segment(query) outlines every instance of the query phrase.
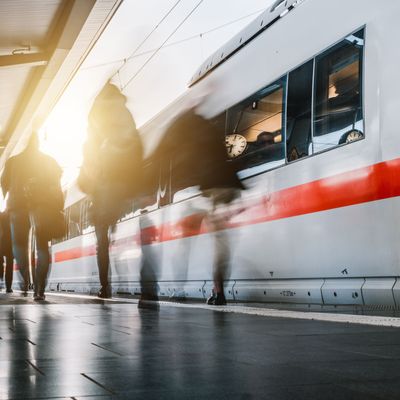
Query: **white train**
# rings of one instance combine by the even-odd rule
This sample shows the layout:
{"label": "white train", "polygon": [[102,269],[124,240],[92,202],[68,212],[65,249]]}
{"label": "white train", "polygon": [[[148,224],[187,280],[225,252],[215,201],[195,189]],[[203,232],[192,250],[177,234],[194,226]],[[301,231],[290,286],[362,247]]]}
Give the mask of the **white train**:
{"label": "white train", "polygon": [[[240,166],[240,175],[248,189],[227,209],[232,260],[229,278],[225,283],[227,299],[242,301],[281,302],[324,304],[373,304],[395,306],[400,304],[400,81],[400,55],[398,51],[400,4],[397,0],[380,1],[372,0],[279,0],[203,64],[191,80],[187,93],[142,128],[146,151],[151,152],[171,119],[188,103],[187,99],[201,96],[212,89],[201,106],[202,113],[226,127],[228,155]],[[140,269],[142,253],[154,260],[160,296],[183,295],[192,298],[207,298],[212,287],[213,235],[200,220],[210,204],[192,188],[172,194],[174,182],[167,168],[160,173],[160,186],[153,205],[143,214],[133,208],[117,226],[112,247],[112,285],[114,293],[140,294]],[[95,240],[93,229],[87,222],[88,200],[72,190],[67,197],[68,238],[52,246],[52,268],[49,280],[49,290],[96,292],[99,286],[95,254]],[[208,150],[199,148],[199,157]]]}

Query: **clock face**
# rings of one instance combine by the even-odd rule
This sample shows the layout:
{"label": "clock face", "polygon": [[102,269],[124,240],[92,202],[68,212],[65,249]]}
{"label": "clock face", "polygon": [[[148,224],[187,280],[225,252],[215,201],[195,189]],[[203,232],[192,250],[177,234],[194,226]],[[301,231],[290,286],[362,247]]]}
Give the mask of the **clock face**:
{"label": "clock face", "polygon": [[226,135],[225,142],[226,146],[229,159],[230,158],[235,158],[242,154],[245,151],[247,144],[246,138],[244,136],[237,134]]}
{"label": "clock face", "polygon": [[350,131],[346,138],[346,143],[350,143],[351,142],[356,141],[363,138],[363,136],[362,132],[359,131],[354,129],[355,130]]}

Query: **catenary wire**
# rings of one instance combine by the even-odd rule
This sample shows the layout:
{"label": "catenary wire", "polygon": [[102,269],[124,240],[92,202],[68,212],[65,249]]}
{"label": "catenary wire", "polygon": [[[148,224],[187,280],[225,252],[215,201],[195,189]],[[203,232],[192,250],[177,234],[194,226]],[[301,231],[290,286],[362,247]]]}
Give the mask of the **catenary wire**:
{"label": "catenary wire", "polygon": [[[264,8],[241,17],[223,24],[217,26],[209,30],[202,32],[196,34],[186,38],[172,42],[168,44],[164,45],[164,49],[170,47],[181,44],[188,41],[193,40],[224,28],[242,20],[246,19],[254,15],[259,14],[266,9]],[[132,59],[140,57],[144,55],[153,53],[157,49],[153,48],[154,49],[147,50],[130,56],[126,58],[111,61],[98,64],[90,65],[86,67],[81,68],[81,70],[88,70],[102,67],[119,63],[124,62],[124,63]],[[114,75],[118,72],[117,71]]]}
{"label": "catenary wire", "polygon": [[139,50],[150,37],[164,21],[178,5],[182,0],[178,0],[169,10],[161,19],[155,26],[146,36],[135,49],[131,54],[130,56],[123,60],[119,60],[119,61],[123,61],[123,63],[121,67],[113,74],[113,76],[117,75],[128,60],[134,57]]}
{"label": "catenary wire", "polygon": [[173,31],[164,41],[150,56],[135,73],[127,82],[121,89],[124,90],[139,74],[145,67],[153,58],[159,51],[164,45],[178,30],[186,21],[197,9],[203,2],[205,0],[200,0],[197,4],[185,17],[177,26]]}

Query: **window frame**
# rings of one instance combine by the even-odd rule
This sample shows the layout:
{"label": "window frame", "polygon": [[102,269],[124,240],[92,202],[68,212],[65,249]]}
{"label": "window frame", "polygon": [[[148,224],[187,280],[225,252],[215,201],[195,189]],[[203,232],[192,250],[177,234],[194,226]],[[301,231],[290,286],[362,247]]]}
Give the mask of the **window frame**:
{"label": "window frame", "polygon": [[[243,103],[248,103],[252,101],[256,101],[265,97],[259,95],[269,87],[279,82],[282,89],[282,115],[281,120],[282,126],[281,130],[282,140],[281,142],[283,147],[284,157],[279,165],[276,165],[268,168],[267,164],[273,161],[269,161],[265,163],[261,163],[238,171],[239,179],[242,180],[265,173],[272,170],[283,167],[287,164],[286,132],[287,107],[288,89],[287,91],[288,79],[288,73],[286,73],[274,80],[257,91],[224,111],[226,115],[225,131],[225,135],[229,134],[227,130],[228,118],[228,114],[229,110],[234,108]],[[227,160],[227,162],[238,162],[235,160],[240,160],[240,156],[236,159]],[[258,172],[251,173],[252,168],[258,170]],[[241,177],[239,172],[245,172],[245,176]]]}
{"label": "window frame", "polygon": [[356,140],[355,142],[361,141],[365,139],[365,101],[364,94],[365,64],[365,53],[366,31],[366,27],[365,25],[357,29],[346,35],[340,40],[320,52],[313,57],[313,63],[312,98],[312,138],[312,155],[320,154],[334,149],[340,147],[354,143],[354,142],[338,144],[334,146],[324,149],[315,152],[314,145],[314,130],[315,126],[314,117],[315,108],[314,110],[316,94],[315,92],[316,84],[316,66],[317,58],[330,50],[342,42],[348,37],[360,31],[363,31],[363,43],[362,56],[358,59],[359,67],[360,65],[359,72],[361,73],[360,86],[360,92],[361,90],[360,98],[362,114],[362,130],[363,138]]}
{"label": "window frame", "polygon": [[[248,98],[252,97],[257,93],[267,87],[274,82],[285,78],[284,97],[286,97],[285,102],[284,118],[285,124],[283,131],[284,131],[284,139],[286,144],[286,130],[287,108],[288,82],[288,77],[290,73],[313,59],[312,87],[311,112],[311,133],[312,153],[296,160],[288,161],[287,158],[287,148],[285,144],[285,162],[281,165],[266,169],[262,171],[256,172],[240,179],[243,181],[247,180],[274,170],[306,160],[324,153],[363,141],[366,139],[365,108],[365,70],[366,66],[365,59],[366,57],[365,44],[367,40],[367,31],[365,24],[343,36],[335,42],[320,51],[288,71],[250,96]],[[361,107],[363,114],[362,122],[363,130],[363,138],[353,142],[338,144],[327,149],[316,152],[314,150],[314,116],[315,94],[315,70],[316,58],[346,39],[349,36],[362,30],[363,30],[364,36],[363,41],[364,41],[362,53],[360,60],[361,66],[360,70],[361,74],[360,84],[361,88],[361,94],[360,98],[361,102]],[[237,106],[238,103],[229,108]]]}

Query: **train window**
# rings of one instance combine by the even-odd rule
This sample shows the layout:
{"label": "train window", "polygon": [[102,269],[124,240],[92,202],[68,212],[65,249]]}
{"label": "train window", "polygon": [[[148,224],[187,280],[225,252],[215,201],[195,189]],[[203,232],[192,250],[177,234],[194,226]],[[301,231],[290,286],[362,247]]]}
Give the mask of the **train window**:
{"label": "train window", "polygon": [[90,200],[86,198],[81,203],[81,219],[80,217],[82,234],[85,234],[94,231],[94,227],[91,221],[91,214],[90,216],[91,210],[91,202]]}
{"label": "train window", "polygon": [[141,214],[145,211],[152,211],[157,209],[159,204],[159,198],[158,196],[160,180],[160,160],[156,161],[155,159],[151,159],[146,162],[144,167],[143,174],[143,184],[141,196],[136,200],[136,204],[134,204],[134,216],[137,216]]}
{"label": "train window", "polygon": [[172,160],[168,158],[166,159],[162,159],[160,165],[159,182],[159,186],[157,194],[159,207],[167,205],[171,203],[171,166]]}
{"label": "train window", "polygon": [[[171,194],[172,202],[174,203],[185,200],[189,198],[197,196],[201,194],[199,186],[193,186],[193,181],[185,179],[185,174],[182,176],[177,176],[178,169],[174,168],[172,171],[170,176],[171,180]],[[171,160],[171,167],[174,167],[174,160]]]}
{"label": "train window", "polygon": [[285,86],[286,76],[260,91],[255,95],[227,111],[226,124],[226,142],[228,157],[238,164],[239,176],[243,178],[265,170],[273,168],[284,163],[285,157],[285,151],[283,138],[284,100]]}
{"label": "train window", "polygon": [[311,154],[311,111],[313,64],[313,60],[310,61],[288,74],[288,80],[287,111],[286,124],[287,158],[289,162]]}
{"label": "train window", "polygon": [[201,192],[199,186],[190,186],[190,187],[179,190],[174,193],[173,194],[173,203],[185,200],[189,198],[195,197],[201,195]]}
{"label": "train window", "polygon": [[126,200],[122,210],[122,215],[119,220],[120,221],[124,221],[134,217],[135,213],[135,211],[136,201],[127,199],[129,200]]}
{"label": "train window", "polygon": [[362,102],[362,60],[364,40],[364,31],[361,30],[348,36],[342,41],[317,57],[315,61],[314,124],[313,141],[314,153],[342,144],[364,138]]}
{"label": "train window", "polygon": [[80,208],[81,204],[82,203],[78,202],[69,207],[68,218],[68,237],[69,239],[80,235],[81,233],[80,218]]}
{"label": "train window", "polygon": [[[51,240],[52,245],[60,243],[68,239],[68,230],[66,228],[66,235],[60,238],[54,239]],[[66,227],[67,228],[69,209],[65,209],[64,212],[64,219],[65,229]]]}

